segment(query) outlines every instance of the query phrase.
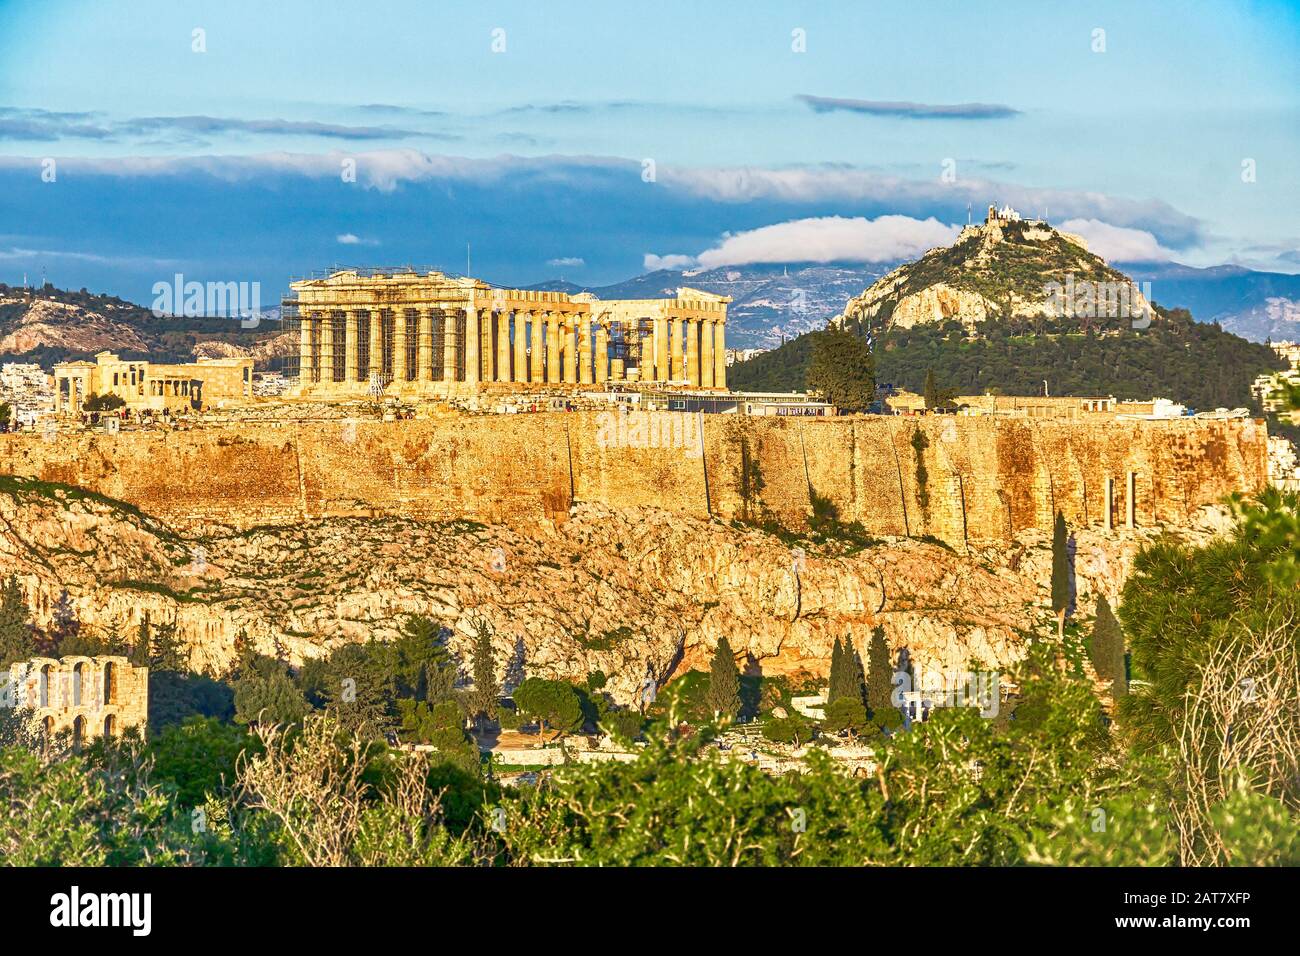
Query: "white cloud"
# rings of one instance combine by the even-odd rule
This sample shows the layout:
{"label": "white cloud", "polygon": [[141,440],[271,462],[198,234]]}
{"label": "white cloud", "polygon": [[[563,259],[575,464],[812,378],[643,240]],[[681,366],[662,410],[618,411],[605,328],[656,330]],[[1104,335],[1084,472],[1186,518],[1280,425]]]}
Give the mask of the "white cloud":
{"label": "white cloud", "polygon": [[1087,241],[1091,251],[1109,261],[1128,262],[1157,262],[1170,260],[1173,254],[1163,247],[1151,232],[1144,230],[1117,226],[1095,219],[1071,219],[1059,224],[1062,230],[1079,235]]}
{"label": "white cloud", "polygon": [[692,265],[707,269],[733,265],[799,262],[884,262],[915,258],[931,248],[952,243],[961,229],[955,225],[945,225],[933,218],[921,220],[906,216],[886,215],[874,219],[835,216],[793,220],[725,236],[719,244],[695,257],[677,255],[645,257],[646,268],[680,269]]}
{"label": "white cloud", "polygon": [[344,233],[336,236],[336,240],[339,244],[350,245],[358,245],[373,246],[378,245],[378,241],[373,239],[363,239],[352,233]]}
{"label": "white cloud", "polygon": [[579,257],[562,257],[548,260],[547,265],[555,267],[581,267],[585,266],[585,262],[583,258]]}
{"label": "white cloud", "polygon": [[679,254],[671,254],[664,256],[648,253],[643,258],[644,267],[647,271],[668,270],[680,270],[692,267],[696,263],[693,256]]}

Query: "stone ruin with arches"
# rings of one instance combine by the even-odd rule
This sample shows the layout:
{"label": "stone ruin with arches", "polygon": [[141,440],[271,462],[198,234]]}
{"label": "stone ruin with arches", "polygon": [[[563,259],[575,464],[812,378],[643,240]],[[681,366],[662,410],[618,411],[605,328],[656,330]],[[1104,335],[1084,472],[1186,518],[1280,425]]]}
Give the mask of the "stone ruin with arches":
{"label": "stone ruin with arches", "polygon": [[60,659],[40,657],[12,664],[6,672],[0,671],[0,707],[30,713],[33,728],[46,740],[65,732],[70,733],[74,747],[101,737],[118,737],[130,728],[137,728],[143,736],[147,721],[148,699],[148,668],[133,666],[125,656],[66,656]]}

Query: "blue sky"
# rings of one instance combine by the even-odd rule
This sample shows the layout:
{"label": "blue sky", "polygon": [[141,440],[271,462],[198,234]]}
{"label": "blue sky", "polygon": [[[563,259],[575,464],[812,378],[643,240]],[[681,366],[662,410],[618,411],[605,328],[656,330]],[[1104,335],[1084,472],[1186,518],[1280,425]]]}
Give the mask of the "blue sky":
{"label": "blue sky", "polygon": [[338,263],[428,264],[463,271],[468,241],[476,275],[521,284],[562,275],[579,283],[605,284],[658,264],[733,264],[813,258],[876,261],[909,256],[946,239],[972,206],[1006,201],[1082,233],[1113,260],[1160,259],[1300,271],[1300,6],[1294,3],[1043,3],[403,2],[337,3],[159,0],[0,2],[0,281],[17,282],[26,274],[147,300],[152,284],[180,270],[190,279],[259,281],[276,296],[289,278]]}

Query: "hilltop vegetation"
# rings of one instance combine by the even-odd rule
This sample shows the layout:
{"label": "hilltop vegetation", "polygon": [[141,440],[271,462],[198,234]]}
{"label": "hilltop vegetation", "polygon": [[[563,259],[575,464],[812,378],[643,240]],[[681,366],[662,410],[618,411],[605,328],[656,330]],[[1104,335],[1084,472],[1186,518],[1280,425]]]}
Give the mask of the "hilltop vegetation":
{"label": "hilltop vegetation", "polygon": [[[994,389],[1006,394],[1042,394],[1044,380],[1053,395],[1113,395],[1121,400],[1167,397],[1199,409],[1250,405],[1249,383],[1261,372],[1281,369],[1285,364],[1272,350],[1223,331],[1217,324],[1196,323],[1185,309],[1165,310],[1155,307],[1156,316],[1147,330],[1096,324],[1084,330],[1076,319],[989,319],[968,330],[959,321],[894,329],[877,340],[874,352],[877,381],[920,392],[928,369],[933,369],[938,382],[963,394],[981,394]],[[736,389],[788,391],[804,389],[816,333],[811,333],[729,369],[728,383]]]}

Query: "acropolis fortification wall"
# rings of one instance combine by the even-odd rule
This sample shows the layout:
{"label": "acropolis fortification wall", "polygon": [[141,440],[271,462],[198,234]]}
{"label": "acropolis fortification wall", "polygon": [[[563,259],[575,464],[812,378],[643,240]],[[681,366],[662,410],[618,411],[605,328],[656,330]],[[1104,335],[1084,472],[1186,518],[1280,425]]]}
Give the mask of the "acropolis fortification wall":
{"label": "acropolis fortification wall", "polygon": [[1131,486],[1133,520],[1140,526],[1186,522],[1200,505],[1218,502],[1231,491],[1258,492],[1267,481],[1267,443],[1264,423],[1252,419],[1074,422],[982,417],[848,417],[817,420],[612,411],[480,416],[389,422],[322,422],[212,427],[183,432],[142,431],[117,434],[0,434],[0,472],[77,485],[126,502],[179,527],[197,530],[212,522],[243,528],[328,516],[381,514],[513,524],[564,517],[575,500],[622,506],[651,506],[700,517],[774,519],[791,528],[804,525],[816,498],[833,506],[840,521],[860,521],[872,535],[932,535],[953,544],[1001,541],[1028,527],[1048,528],[1058,508],[1074,526],[1104,527],[1107,498],[1116,527],[1127,521]]}

